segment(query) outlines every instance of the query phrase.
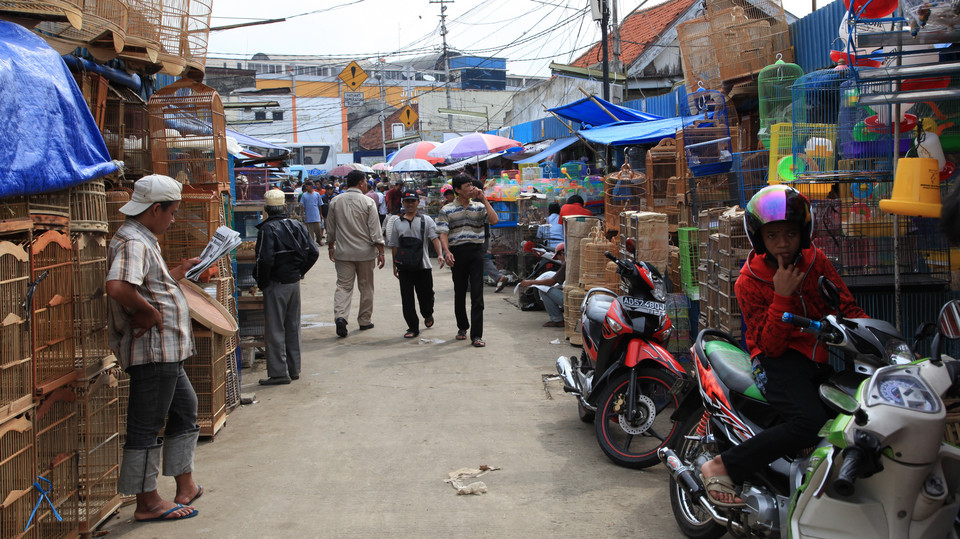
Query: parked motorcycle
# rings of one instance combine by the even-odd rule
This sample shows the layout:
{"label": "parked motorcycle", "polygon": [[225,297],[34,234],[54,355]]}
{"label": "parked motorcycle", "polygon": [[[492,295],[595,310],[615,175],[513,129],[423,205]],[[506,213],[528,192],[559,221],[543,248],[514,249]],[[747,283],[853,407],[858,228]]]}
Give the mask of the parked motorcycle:
{"label": "parked motorcycle", "polygon": [[[554,258],[555,254],[553,250],[538,246],[531,241],[526,241],[523,245],[524,251],[535,255],[538,259],[530,273],[525,279],[530,280],[540,279],[542,275],[548,271],[558,271],[562,263]],[[541,311],[545,309],[541,300],[534,287],[526,287],[519,294],[518,300],[521,310],[526,311]]]}
{"label": "parked motorcycle", "polygon": [[657,450],[670,444],[679,434],[679,427],[671,417],[680,404],[678,395],[670,391],[676,380],[686,377],[683,369],[662,345],[672,333],[672,321],[666,313],[664,281],[656,268],[643,262],[620,260],[607,251],[606,257],[617,264],[617,272],[629,291],[623,296],[604,288],[590,289],[581,305],[581,330],[583,338],[583,350],[579,358],[562,356],[557,359],[556,367],[563,381],[564,390],[577,396],[580,419],[586,422],[594,421],[599,445],[608,458],[619,465],[631,468],[644,468],[658,463]]}
{"label": "parked motorcycle", "polygon": [[[960,302],[952,301],[941,312],[931,360],[918,361],[892,324],[874,319],[848,319],[832,314],[816,322],[786,312],[782,319],[818,336],[818,340],[842,353],[845,368],[820,386],[820,397],[838,415],[820,431],[826,437],[808,454],[782,457],[743,484],[739,496],[744,505],[727,509],[713,504],[699,479],[700,468],[715,455],[772,425],[777,419],[755,386],[748,356],[727,334],[711,329],[702,330],[693,346],[696,388],[683,403],[678,416],[691,409],[675,447],[660,449],[660,458],[670,471],[670,502],[680,530],[689,537],[706,538],[719,537],[728,531],[744,537],[956,537],[953,526],[960,504],[960,449],[942,442],[946,411],[941,397],[960,377],[960,363],[940,361],[939,338],[960,338]],[[834,310],[840,303],[835,287],[821,277],[820,293]]]}

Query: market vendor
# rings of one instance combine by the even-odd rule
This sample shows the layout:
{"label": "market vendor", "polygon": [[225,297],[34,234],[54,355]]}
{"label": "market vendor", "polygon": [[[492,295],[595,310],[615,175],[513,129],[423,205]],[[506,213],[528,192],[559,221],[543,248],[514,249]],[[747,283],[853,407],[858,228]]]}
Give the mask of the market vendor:
{"label": "market vendor", "polygon": [[565,250],[564,243],[559,243],[556,248],[554,259],[561,262],[560,268],[555,272],[544,272],[539,279],[526,279],[520,282],[521,287],[535,287],[549,318],[542,326],[547,327],[564,328],[563,309],[564,305],[563,296],[563,287],[565,280]]}

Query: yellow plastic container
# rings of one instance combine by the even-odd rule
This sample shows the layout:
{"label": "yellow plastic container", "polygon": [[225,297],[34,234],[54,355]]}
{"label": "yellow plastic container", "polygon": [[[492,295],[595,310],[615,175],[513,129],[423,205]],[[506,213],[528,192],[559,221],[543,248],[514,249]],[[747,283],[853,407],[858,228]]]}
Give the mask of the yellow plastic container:
{"label": "yellow plastic container", "polygon": [[938,163],[936,159],[930,158],[902,158],[898,162],[891,198],[879,202],[880,209],[886,212],[901,215],[935,218],[940,217],[941,208],[939,174]]}

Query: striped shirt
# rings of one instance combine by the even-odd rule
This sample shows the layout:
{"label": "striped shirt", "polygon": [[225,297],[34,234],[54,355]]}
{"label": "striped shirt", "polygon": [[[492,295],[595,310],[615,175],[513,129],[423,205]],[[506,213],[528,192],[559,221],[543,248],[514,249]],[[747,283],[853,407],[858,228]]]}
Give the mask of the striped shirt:
{"label": "striped shirt", "polygon": [[140,295],[161,313],[163,324],[162,334],[155,326],[138,338],[133,338],[136,331],[130,326],[131,313],[113,298],[108,299],[109,305],[108,318],[110,347],[117,355],[123,368],[156,362],[173,363],[182,361],[194,354],[194,345],[188,304],[178,284],[170,274],[163,259],[156,236],[145,226],[135,219],[126,219],[114,236],[109,246],[107,281],[118,280],[133,284]]}
{"label": "striped shirt", "polygon": [[441,208],[436,223],[438,234],[447,234],[449,247],[470,244],[484,244],[485,238],[485,225],[488,219],[486,207],[482,202],[472,201],[466,206],[455,200],[454,202],[447,204]]}

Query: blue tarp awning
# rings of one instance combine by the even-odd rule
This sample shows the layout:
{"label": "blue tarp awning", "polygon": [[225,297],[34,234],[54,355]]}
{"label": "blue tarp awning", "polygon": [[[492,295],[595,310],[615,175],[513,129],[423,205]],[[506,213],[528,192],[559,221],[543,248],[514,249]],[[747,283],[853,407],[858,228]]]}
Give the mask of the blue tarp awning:
{"label": "blue tarp awning", "polygon": [[[618,106],[596,97],[586,97],[575,102],[548,110],[566,119],[592,126],[602,126],[619,121],[634,122],[643,122],[663,119],[662,117]],[[611,117],[611,113],[615,118]]]}
{"label": "blue tarp awning", "polygon": [[116,170],[99,129],[70,71],[60,55],[35,33],[15,23],[0,20],[0,118],[3,122],[0,128],[0,198],[5,197],[36,194],[68,188],[110,174]]}
{"label": "blue tarp awning", "polygon": [[546,159],[563,149],[578,141],[578,137],[573,136],[557,140],[545,149],[542,151],[530,157],[515,162],[518,164],[522,164],[537,163]]}
{"label": "blue tarp awning", "polygon": [[280,146],[228,129],[226,131],[226,136],[232,137],[237,140],[237,142],[243,146],[270,149],[274,149],[283,151],[287,151],[286,149]]}
{"label": "blue tarp awning", "polygon": [[654,144],[665,138],[674,137],[677,131],[701,118],[701,116],[688,116],[681,118],[670,118],[641,122],[620,122],[604,126],[579,131],[580,135],[588,141],[604,145],[621,146],[643,144]]}

